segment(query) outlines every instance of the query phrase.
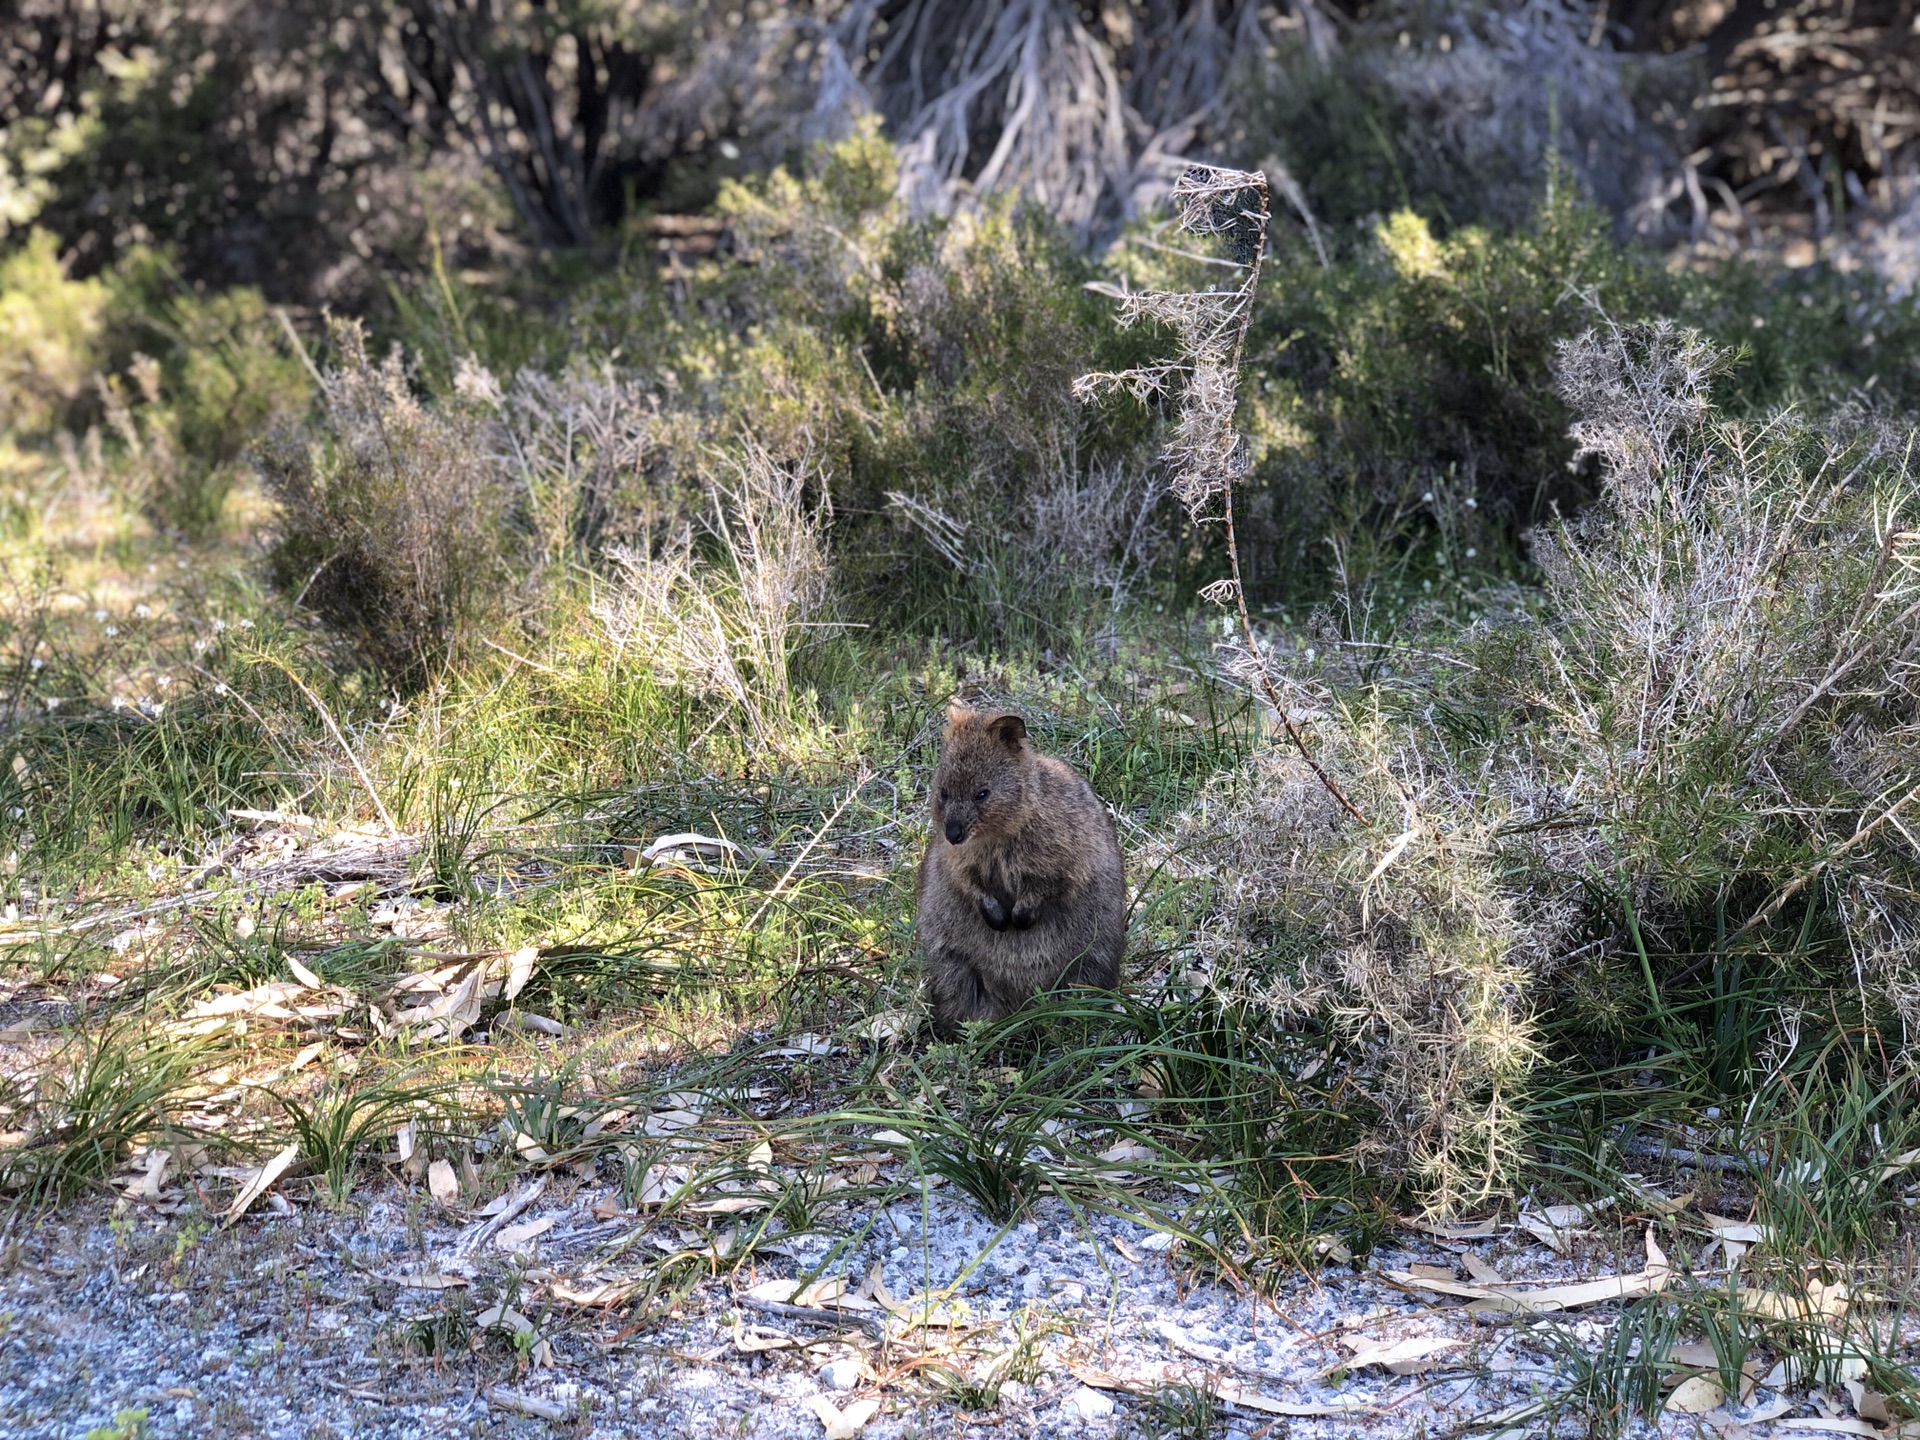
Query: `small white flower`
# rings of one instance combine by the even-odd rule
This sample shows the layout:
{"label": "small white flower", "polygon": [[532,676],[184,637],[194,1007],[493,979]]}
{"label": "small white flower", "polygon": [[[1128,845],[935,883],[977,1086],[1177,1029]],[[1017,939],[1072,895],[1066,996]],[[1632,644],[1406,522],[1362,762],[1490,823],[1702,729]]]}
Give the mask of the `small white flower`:
{"label": "small white flower", "polygon": [[254,628],[254,622],[250,619],[243,619],[238,622],[238,628],[245,630]]}
{"label": "small white flower", "polygon": [[93,617],[96,622],[104,622],[107,618],[107,611],[103,609],[96,609],[93,613]]}
{"label": "small white flower", "polygon": [[1477,548],[1469,546],[1464,552],[1466,558],[1471,559],[1477,555]]}
{"label": "small white flower", "polygon": [[117,636],[119,633],[118,627],[113,625],[107,625],[104,630],[105,635],[109,637]]}
{"label": "small white flower", "polygon": [[30,661],[30,670],[37,672],[44,668],[45,663],[42,658],[35,656]]}
{"label": "small white flower", "polygon": [[151,607],[144,603],[135,605],[132,613],[137,618],[148,618],[153,614]]}

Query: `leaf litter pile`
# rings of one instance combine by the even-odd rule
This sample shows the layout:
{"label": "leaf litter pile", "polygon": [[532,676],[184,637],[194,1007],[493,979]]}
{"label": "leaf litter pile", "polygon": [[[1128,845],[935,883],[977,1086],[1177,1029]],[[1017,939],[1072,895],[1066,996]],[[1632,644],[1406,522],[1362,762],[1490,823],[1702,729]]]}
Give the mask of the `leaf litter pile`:
{"label": "leaf litter pile", "polygon": [[[387,938],[280,956],[281,977],[217,983],[151,1032],[131,1028],[105,1000],[143,985],[140,954],[161,950],[184,905],[109,916],[121,965],[71,996],[19,983],[1,1036],[12,1099],[5,1179],[17,1197],[5,1275],[0,1424],[15,1434],[428,1435],[550,1429],[582,1435],[737,1434],[845,1439],[943,1432],[1387,1436],[1576,1434],[1920,1435],[1869,1359],[1910,1342],[1902,1315],[1858,1276],[1752,1268],[1768,1229],[1667,1193],[1682,1164],[1618,1197],[1454,1224],[1403,1217],[1361,1261],[1330,1235],[1318,1241],[1319,1268],[1248,1274],[1182,1220],[1206,1170],[1168,1168],[1158,1147],[1076,1112],[1020,1134],[1005,1187],[954,1162],[958,1140],[913,1107],[855,1109],[916,1063],[918,1019],[910,1009],[871,1009],[833,1033],[737,1035],[721,1061],[676,1042],[558,1022],[526,1004],[578,948],[459,951],[409,883],[405,841],[355,834],[300,849],[253,835],[228,858],[235,879],[317,886],[335,902],[358,903]],[[702,866],[701,836],[673,836],[622,861]],[[1660,1423],[1626,1419],[1629,1383],[1653,1387],[1633,1403]],[[376,1073],[375,1053],[415,1057],[410,1070]],[[108,1018],[90,1031],[69,1024],[89,1007]],[[1898,1180],[1920,1156],[1901,1155],[1883,1177]]]}

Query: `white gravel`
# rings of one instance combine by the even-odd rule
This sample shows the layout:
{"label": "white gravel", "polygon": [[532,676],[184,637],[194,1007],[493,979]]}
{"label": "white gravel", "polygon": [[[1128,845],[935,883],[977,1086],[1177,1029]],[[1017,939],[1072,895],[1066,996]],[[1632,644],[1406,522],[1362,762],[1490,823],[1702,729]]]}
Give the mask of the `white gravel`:
{"label": "white gravel", "polygon": [[[861,1322],[885,1324],[884,1310],[821,1324],[741,1303],[749,1287],[818,1265],[834,1242],[820,1235],[791,1236],[730,1276],[723,1264],[670,1314],[637,1326],[634,1312],[554,1304],[546,1288],[579,1271],[597,1247],[638,1223],[592,1216],[610,1190],[591,1183],[549,1192],[519,1220],[555,1222],[517,1255],[489,1246],[463,1261],[460,1228],[417,1194],[390,1185],[345,1215],[312,1203],[210,1231],[192,1205],[171,1216],[84,1206],[14,1235],[0,1274],[0,1431],[9,1436],[82,1437],[126,1409],[145,1408],[148,1436],[379,1437],[563,1433],[582,1436],[824,1436],[815,1396],[841,1411],[865,1399],[879,1402],[863,1433],[875,1440],[931,1435],[1115,1436],[1144,1414],[1141,1397],[1083,1380],[1212,1381],[1280,1405],[1354,1407],[1322,1417],[1226,1410],[1213,1434],[1319,1440],[1439,1436],[1528,1400],[1550,1375],[1527,1330],[1481,1322],[1348,1269],[1288,1277],[1277,1297],[1259,1301],[1196,1277],[1143,1226],[1102,1216],[1080,1224],[1060,1201],[1044,1201],[982,1258],[999,1229],[949,1191],[886,1210],[865,1243],[830,1269],[854,1288],[876,1264],[896,1300],[949,1285],[978,1259],[958,1293],[968,1324],[928,1335],[967,1343],[959,1366],[973,1374],[1024,1331],[1035,1336],[1032,1374],[1004,1386],[993,1410],[957,1412],[913,1366],[920,1337],[876,1342]],[[473,1348],[464,1336],[436,1363],[403,1342],[415,1326],[480,1314],[501,1301],[523,1313],[546,1346],[532,1366],[500,1332]],[[1340,1371],[1342,1335],[1454,1339],[1443,1368],[1409,1376]],[[1437,1245],[1374,1256],[1377,1269],[1453,1258]],[[409,1289],[390,1277],[441,1272],[470,1281],[457,1291]],[[743,1354],[736,1335],[800,1343]],[[1663,1433],[1694,1435],[1695,1421],[1676,1419]],[[1509,1434],[1546,1435],[1537,1420]]]}

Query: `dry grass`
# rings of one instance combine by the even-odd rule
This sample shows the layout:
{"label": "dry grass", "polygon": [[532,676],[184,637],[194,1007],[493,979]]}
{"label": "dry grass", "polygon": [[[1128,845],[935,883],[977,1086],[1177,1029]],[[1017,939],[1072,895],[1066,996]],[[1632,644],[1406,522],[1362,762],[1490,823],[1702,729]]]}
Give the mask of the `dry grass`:
{"label": "dry grass", "polygon": [[619,656],[630,656],[662,684],[722,702],[758,745],[786,754],[794,737],[812,730],[793,681],[792,663],[828,604],[831,573],[825,532],[832,513],[823,486],[810,501],[807,465],[781,466],[749,438],[740,457],[725,459],[732,476],[711,483],[711,510],[700,535],[688,524],[656,554],[625,548],[613,554],[622,579],[597,605],[594,611]]}

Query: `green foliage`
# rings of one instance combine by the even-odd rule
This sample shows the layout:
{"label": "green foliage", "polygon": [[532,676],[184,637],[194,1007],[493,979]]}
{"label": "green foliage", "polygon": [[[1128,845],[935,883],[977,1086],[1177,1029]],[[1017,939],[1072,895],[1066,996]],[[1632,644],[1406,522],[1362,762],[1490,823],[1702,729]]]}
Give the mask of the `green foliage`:
{"label": "green foliage", "polygon": [[[1863,388],[1892,407],[1920,400],[1920,309],[1869,281],[1827,269],[1771,274],[1752,261],[1734,261],[1712,271],[1677,272],[1612,237],[1607,219],[1562,183],[1551,185],[1529,224],[1511,230],[1473,226],[1439,232],[1419,212],[1400,208],[1325,266],[1304,246],[1288,243],[1269,263],[1248,348],[1243,413],[1256,464],[1241,500],[1247,582],[1279,602],[1311,604],[1335,587],[1352,607],[1359,595],[1470,597],[1489,574],[1525,574],[1522,534],[1556,514],[1571,514],[1593,500],[1597,475],[1590,466],[1575,468],[1566,429],[1573,418],[1554,380],[1556,348],[1605,315],[1623,324],[1665,314],[1703,330],[1731,357],[1716,399],[1727,414],[1756,419],[1789,402],[1829,409]],[[1167,263],[1123,241],[1120,263],[1149,284],[1168,273]]]}
{"label": "green foliage", "polygon": [[142,1440],[148,1432],[149,1411],[144,1407],[123,1409],[116,1411],[112,1424],[88,1428],[85,1440]]}
{"label": "green foliage", "polygon": [[45,435],[71,420],[88,406],[99,361],[100,330],[109,288],[99,279],[71,279],[59,256],[57,241],[49,231],[33,230],[22,245],[0,259],[0,430],[20,435]]}
{"label": "green foliage", "polygon": [[815,154],[809,170],[724,186],[718,210],[732,224],[737,258],[700,269],[695,311],[725,316],[724,323],[681,321],[661,368],[671,393],[701,399],[701,433],[726,439],[743,427],[780,463],[811,457],[832,497],[842,582],[861,613],[970,633],[1056,634],[1063,619],[1126,588],[1152,556],[1151,492],[1139,415],[1088,413],[1069,397],[1074,374],[1124,360],[1138,340],[1113,334],[1102,303],[1083,290],[1097,273],[1044,215],[1000,206],[945,220],[913,221],[892,194],[895,159],[872,127]]}
{"label": "green foliage", "polygon": [[56,94],[53,118],[31,117],[4,144],[8,167],[27,177],[35,221],[60,236],[89,272],[110,269],[128,253],[155,244],[181,252],[191,273],[252,280],[270,277],[283,292],[309,283],[331,260],[322,175],[313,162],[330,158],[327,126],[336,124],[337,80],[321,105],[288,78],[312,73],[326,51],[338,64],[339,42],[328,34],[324,5],[296,7],[271,53],[251,26],[224,23],[189,6],[164,4],[112,5],[102,15],[107,44],[78,33],[62,44],[77,53]]}
{"label": "green foliage", "polygon": [[[259,632],[220,625],[189,655],[158,656],[178,675],[198,666],[210,683],[163,688],[133,705],[113,690],[112,668],[124,655],[111,649],[104,656],[56,655],[44,671],[63,699],[59,707],[27,713],[10,741],[10,764],[0,775],[0,811],[19,820],[8,841],[25,863],[49,880],[68,884],[139,842],[192,843],[226,826],[230,808],[277,804],[303,762],[307,704],[277,665],[263,661],[242,637]],[[302,664],[318,671],[312,655],[301,655]],[[128,633],[124,645],[138,645],[142,637]]]}
{"label": "green foliage", "polygon": [[1371,68],[1347,55],[1334,64],[1323,64],[1302,51],[1294,51],[1276,77],[1254,76],[1245,98],[1251,125],[1270,139],[1318,223],[1343,238],[1360,224],[1404,208],[1431,220],[1457,219],[1463,225],[1479,217],[1472,202],[1462,206],[1461,186],[1423,150],[1427,138],[1410,124],[1402,94]]}
{"label": "green foliage", "polygon": [[[1751,424],[1719,415],[1709,389],[1728,362],[1697,334],[1663,323],[1595,331],[1562,348],[1557,367],[1575,441],[1596,462],[1604,493],[1590,514],[1535,535],[1540,592],[1501,598],[1499,613],[1462,633],[1430,617],[1337,665],[1345,702],[1313,723],[1316,752],[1371,823],[1353,825],[1292,756],[1261,754],[1191,820],[1191,846],[1167,857],[1176,876],[1232,875],[1239,936],[1208,935],[1207,950],[1275,1020],[1330,1015],[1394,1057],[1373,1073],[1387,1128],[1448,1205],[1484,1197],[1520,1169],[1526,1077],[1542,1056],[1534,1008],[1551,997],[1593,1003],[1562,956],[1591,945],[1632,1044],[1707,1052],[1713,1080],[1741,1094],[1756,1045],[1793,987],[1833,991],[1837,1023],[1885,1024],[1912,1004],[1912,855],[1892,837],[1915,790],[1905,652],[1917,595],[1908,548],[1920,502],[1902,433],[1861,417],[1816,423],[1788,411]],[[1567,1031],[1570,1064],[1610,1063],[1594,1010],[1586,1027]],[[1248,948],[1283,960],[1273,975],[1244,966]]]}
{"label": "green foliage", "polygon": [[186,286],[163,253],[143,248],[131,251],[114,271],[83,280],[70,279],[51,232],[36,229],[0,263],[0,431],[43,442],[59,431],[82,429],[103,414],[123,445],[121,484],[158,521],[196,539],[217,531],[242,455],[270,426],[298,415],[307,401],[307,376],[257,289],[236,287],[201,296]]}
{"label": "green foliage", "polygon": [[1210,1440],[1221,1432],[1218,1415],[1220,1401],[1205,1383],[1164,1382],[1153,1386],[1144,1396],[1144,1404],[1129,1413],[1119,1434],[1126,1440]]}
{"label": "green foliage", "polygon": [[163,1138],[173,1110],[205,1060],[205,1047],[154,1034],[135,1020],[124,1019],[74,1033],[25,1098],[30,1125],[25,1143],[0,1155],[0,1188],[19,1205],[31,1207],[68,1199],[105,1187],[139,1141]]}
{"label": "green foliage", "polygon": [[142,249],[131,252],[112,273],[112,298],[103,317],[108,366],[129,372],[144,404],[137,415],[119,381],[108,395],[108,415],[140,471],[141,497],[154,518],[196,539],[216,532],[243,456],[268,432],[301,417],[309,397],[308,374],[289,331],[274,317],[258,289],[237,287],[202,295],[187,286],[164,254]]}
{"label": "green foliage", "polygon": [[343,1206],[351,1194],[361,1153],[375,1137],[385,1138],[414,1114],[445,1102],[448,1087],[435,1083],[408,1086],[390,1081],[376,1084],[331,1087],[304,1099],[280,1092],[268,1092],[290,1123],[301,1160],[319,1175],[333,1205]]}
{"label": "green foliage", "polygon": [[1402,209],[1377,227],[1372,244],[1327,269],[1293,249],[1269,272],[1248,350],[1255,465],[1245,501],[1253,537],[1247,579],[1283,599],[1306,598],[1323,588],[1326,567],[1351,591],[1391,573],[1403,584],[1449,585],[1511,562],[1518,532],[1591,497],[1591,477],[1569,473],[1568,411],[1554,388],[1555,344],[1589,324],[1594,304],[1631,318],[1655,308],[1666,285],[1659,271],[1610,239],[1600,213],[1561,197],[1543,206],[1532,226],[1509,234],[1472,226],[1438,237],[1420,215]]}
{"label": "green foliage", "polygon": [[1664,1387],[1672,1368],[1668,1357],[1680,1336],[1681,1308],[1665,1298],[1653,1296],[1630,1303],[1598,1347],[1559,1328],[1547,1331],[1562,1369],[1570,1381],[1543,1408],[1564,1414],[1584,1425],[1588,1440],[1622,1440],[1636,1418],[1660,1416],[1664,1403]]}

